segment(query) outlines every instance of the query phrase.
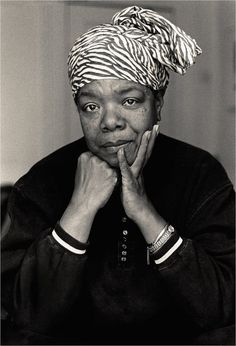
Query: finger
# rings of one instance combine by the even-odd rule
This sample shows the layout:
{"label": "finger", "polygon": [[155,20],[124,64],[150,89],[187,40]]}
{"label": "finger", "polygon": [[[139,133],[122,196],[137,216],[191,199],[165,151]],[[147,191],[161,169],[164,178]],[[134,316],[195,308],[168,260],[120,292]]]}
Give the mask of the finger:
{"label": "finger", "polygon": [[137,155],[135,160],[131,167],[131,170],[135,177],[139,177],[138,176],[144,165],[149,139],[151,135],[151,131],[145,131],[142,137],[141,143],[139,147]]}
{"label": "finger", "polygon": [[125,148],[122,148],[118,150],[117,156],[121,173],[123,179],[129,179],[131,174],[129,165],[128,164],[125,156],[124,149]]}
{"label": "finger", "polygon": [[151,130],[151,135],[149,141],[146,153],[145,162],[146,163],[151,155],[153,147],[155,143],[155,141],[159,133],[159,126],[157,123],[155,126],[154,124],[152,131]]}

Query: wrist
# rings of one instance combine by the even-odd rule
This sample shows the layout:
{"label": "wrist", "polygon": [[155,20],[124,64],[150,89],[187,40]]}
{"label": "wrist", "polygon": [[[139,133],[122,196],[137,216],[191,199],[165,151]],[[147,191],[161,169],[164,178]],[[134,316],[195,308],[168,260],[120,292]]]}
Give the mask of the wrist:
{"label": "wrist", "polygon": [[73,195],[67,207],[67,208],[71,215],[75,216],[74,217],[78,216],[78,210],[82,216],[87,217],[94,217],[96,214],[99,208],[94,205],[95,204],[90,203],[84,198],[73,198]]}
{"label": "wrist", "polygon": [[153,243],[148,245],[147,248],[148,254],[153,258],[154,262],[158,265],[164,262],[173,255],[183,242],[183,240],[179,235],[177,231],[175,230],[173,226],[169,225],[167,225],[164,229],[164,233],[156,239]]}
{"label": "wrist", "polygon": [[134,221],[137,225],[141,231],[147,243],[152,243],[161,232],[167,223],[158,213],[150,202],[146,203],[144,203],[137,214]]}
{"label": "wrist", "polygon": [[53,231],[52,230],[52,235],[54,238],[60,245],[68,250],[73,253],[80,255],[85,253],[87,248],[88,248],[89,244],[87,241],[87,243],[83,243],[79,241],[73,237],[68,234],[61,226],[59,222],[57,222]]}
{"label": "wrist", "polygon": [[93,221],[96,214],[96,211],[91,209],[89,210],[83,206],[79,207],[79,206],[72,203],[70,203],[66,209],[60,220],[60,224],[61,226],[68,234],[76,239],[81,242],[87,242],[88,240]]}

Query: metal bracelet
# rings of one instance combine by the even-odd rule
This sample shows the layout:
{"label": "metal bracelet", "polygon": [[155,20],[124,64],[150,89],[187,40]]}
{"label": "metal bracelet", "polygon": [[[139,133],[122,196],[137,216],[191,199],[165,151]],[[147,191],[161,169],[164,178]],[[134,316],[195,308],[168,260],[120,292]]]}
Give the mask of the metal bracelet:
{"label": "metal bracelet", "polygon": [[158,241],[154,242],[150,245],[149,244],[148,249],[150,253],[151,254],[152,254],[160,249],[172,236],[174,232],[174,228],[170,225],[168,225],[167,229],[165,231],[159,239]]}

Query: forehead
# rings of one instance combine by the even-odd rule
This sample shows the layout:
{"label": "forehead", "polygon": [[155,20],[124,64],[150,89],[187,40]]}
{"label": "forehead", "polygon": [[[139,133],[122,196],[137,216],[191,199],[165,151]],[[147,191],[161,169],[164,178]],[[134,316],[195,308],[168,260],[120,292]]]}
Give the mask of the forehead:
{"label": "forehead", "polygon": [[97,80],[87,84],[80,89],[78,93],[78,97],[87,96],[100,96],[108,94],[117,95],[118,95],[130,92],[137,92],[145,94],[152,94],[151,89],[138,83],[126,80],[116,79],[110,79],[106,80],[102,79],[103,80]]}

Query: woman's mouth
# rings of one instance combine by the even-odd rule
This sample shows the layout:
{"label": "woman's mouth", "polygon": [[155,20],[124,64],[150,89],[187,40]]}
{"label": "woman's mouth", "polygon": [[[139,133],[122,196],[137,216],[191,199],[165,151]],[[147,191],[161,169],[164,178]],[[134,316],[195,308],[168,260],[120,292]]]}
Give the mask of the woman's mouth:
{"label": "woman's mouth", "polygon": [[130,142],[131,144],[131,141],[119,140],[115,142],[108,142],[103,145],[103,146],[105,149],[107,153],[112,153],[110,154],[117,153],[122,147],[125,148]]}

